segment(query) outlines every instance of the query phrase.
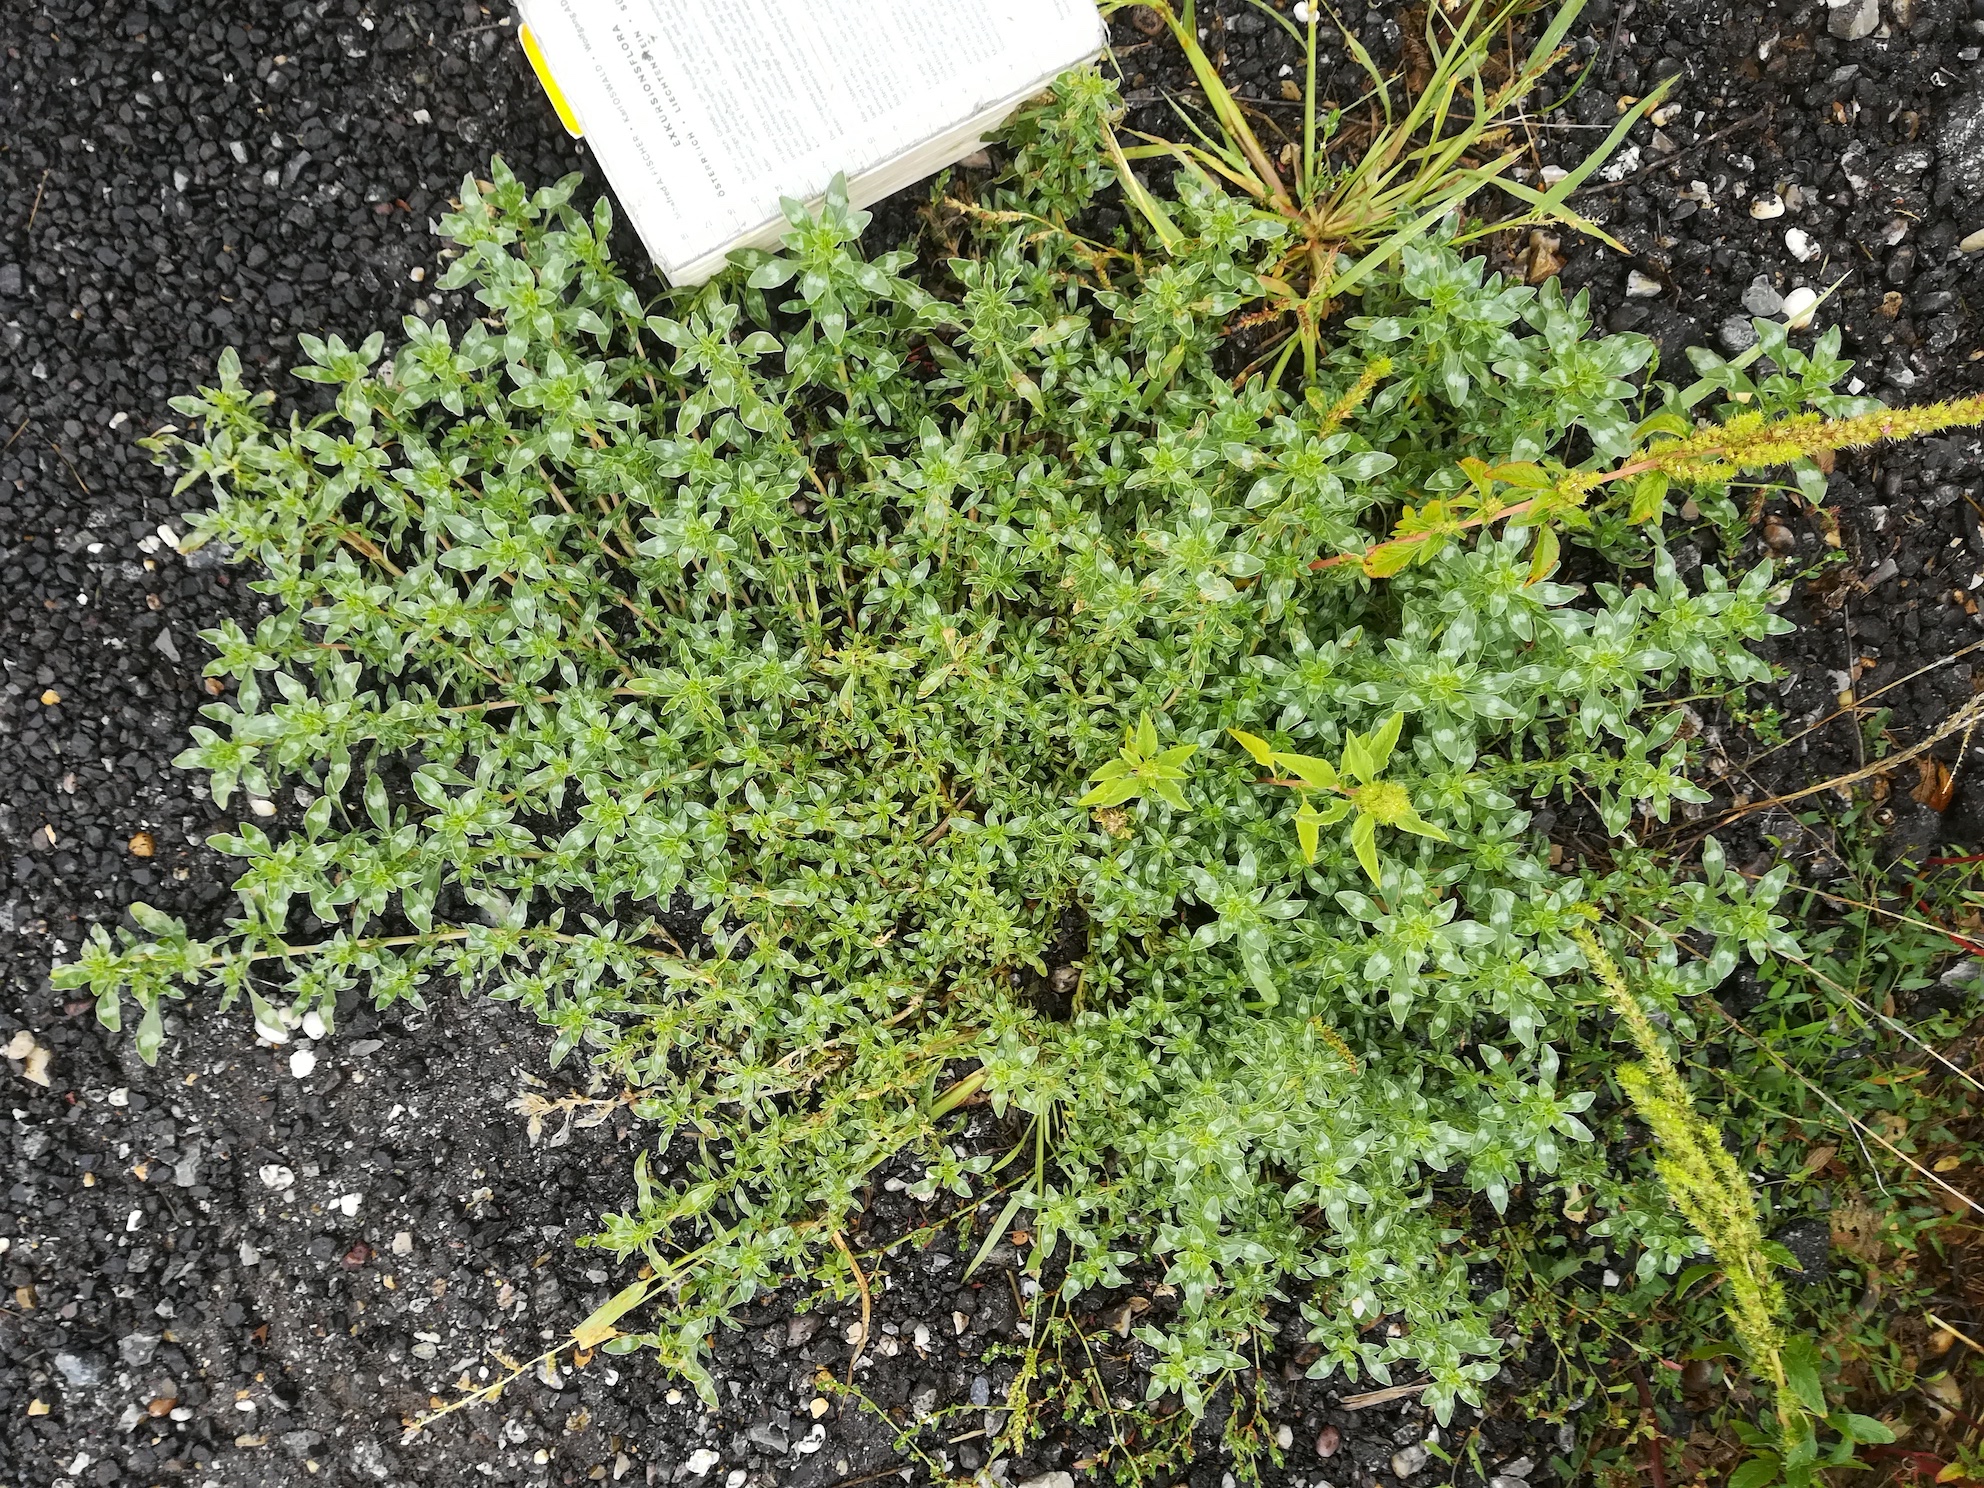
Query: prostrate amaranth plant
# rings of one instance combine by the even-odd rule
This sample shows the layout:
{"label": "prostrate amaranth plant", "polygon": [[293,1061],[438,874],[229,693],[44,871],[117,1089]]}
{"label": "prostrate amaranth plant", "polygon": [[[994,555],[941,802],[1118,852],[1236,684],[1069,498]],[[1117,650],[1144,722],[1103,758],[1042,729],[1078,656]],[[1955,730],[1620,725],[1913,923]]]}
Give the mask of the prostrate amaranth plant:
{"label": "prostrate amaranth plant", "polygon": [[[235,917],[201,933],[135,908],[145,939],[99,931],[58,982],[93,989],[106,1020],[134,1002],[147,1059],[170,1037],[161,1009],[196,987],[247,1000],[269,1036],[362,995],[384,1006],[463,986],[522,1003],[651,1122],[651,1152],[592,1242],[668,1283],[606,1348],[651,1348],[692,1375],[709,1329],[793,1269],[851,1277],[842,1244],[870,1173],[890,1161],[933,1206],[974,1198],[1028,1217],[1030,1269],[1071,1296],[1153,1265],[1179,1296],[1176,1314],[1144,1325],[1149,1391],[1200,1409],[1278,1293],[1301,1297],[1318,1371],[1386,1381],[1408,1360],[1442,1420],[1498,1370],[1497,1297],[1475,1287],[1470,1212],[1580,1192],[1666,1268],[1684,1257],[1651,1187],[1621,1173],[1582,1120],[1594,1093],[1564,1086],[1558,1044],[1579,1039],[1576,930],[1591,905],[1688,931],[1705,955],[1636,972],[1683,996],[1792,946],[1773,907],[1786,877],[1679,882],[1650,871],[1633,833],[1700,799],[1669,692],[1766,680],[1744,643],[1778,630],[1769,571],[1683,573],[1647,529],[1594,506],[1587,536],[1651,567],[1643,581],[1572,586],[1538,573],[1528,529],[1445,543],[1386,583],[1317,559],[1365,549],[1401,507],[1466,483],[1463,460],[1611,469],[1674,417],[1642,336],[1592,336],[1584,302],[1491,279],[1433,230],[1374,274],[1311,383],[1233,382],[1221,329],[1286,247],[1204,181],[1182,176],[1163,257],[1125,237],[1101,280],[1092,243],[1037,226],[1096,189],[1105,90],[1085,81],[1020,129],[1049,160],[970,228],[957,256],[914,277],[907,252],[863,259],[842,197],[706,288],[646,303],[607,259],[608,210],[574,211],[571,181],[532,194],[498,163],[443,224],[458,253],[442,284],[474,290],[482,314],[459,326],[408,319],[399,345],[305,341],[306,376],[335,388],[335,412],[279,419],[225,357],[217,386],[175,405],[200,431],[158,445],[210,499],[191,531],[255,565],[269,618],[207,633],[230,683],[180,764],[209,772],[213,796],[309,800],[287,830],[247,824],[217,844],[242,860]],[[1609,868],[1557,865],[1530,809],[1554,794],[1589,805],[1613,841]],[[1065,925],[1086,928],[1072,1010],[1039,995]],[[1836,359],[1759,408],[1773,418],[1827,393]],[[1004,1136],[967,1143],[963,1105],[988,1103]],[[993,1167],[1024,1136],[1032,1164]]]}

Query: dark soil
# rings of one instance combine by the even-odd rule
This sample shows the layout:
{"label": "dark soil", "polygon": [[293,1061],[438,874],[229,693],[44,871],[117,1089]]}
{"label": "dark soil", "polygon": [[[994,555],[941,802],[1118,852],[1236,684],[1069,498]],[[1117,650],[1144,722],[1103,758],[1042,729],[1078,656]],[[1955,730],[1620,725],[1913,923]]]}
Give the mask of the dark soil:
{"label": "dark soil", "polygon": [[[507,1005],[447,1002],[405,1020],[352,1009],[306,1075],[236,1018],[180,1018],[154,1071],[46,979],[92,924],[140,898],[200,921],[225,907],[228,865],[202,844],[226,819],[172,763],[203,700],[201,629],[256,613],[245,575],[155,541],[184,506],[135,443],[232,343],[257,383],[280,386],[299,330],[357,339],[408,312],[438,312],[430,225],[458,180],[499,151],[528,179],[596,171],[554,125],[497,4],[25,0],[0,8],[0,573],[0,974],[0,1043],[25,1029],[50,1055],[44,1087],[10,1064],[0,1234],[0,1478],[29,1484],[574,1483],[823,1484],[982,1465],[986,1414],[1013,1375],[1025,1300],[1001,1252],[967,1284],[959,1239],[880,1178],[859,1250],[875,1290],[875,1339],[858,1378],[873,1408],[835,1401],[814,1430],[818,1371],[844,1372],[858,1305],[793,1289],[766,1299],[715,1345],[720,1413],[637,1357],[535,1378],[401,1446],[401,1420],[562,1335],[622,1281],[571,1242],[628,1193],[641,1131],[616,1110],[591,1126],[551,1114],[533,1143],[518,1099],[574,1093],[543,1066],[544,1039]],[[1578,58],[1599,63],[1563,122],[1596,127],[1660,76],[1681,72],[1675,118],[1636,133],[1633,172],[1580,198],[1638,255],[1632,261],[1563,235],[1566,285],[1589,288],[1606,324],[1656,335],[1671,376],[1689,342],[1715,342],[1746,303],[1851,274],[1820,320],[1839,322],[1869,392],[1898,403],[1977,387],[1983,258],[1955,246],[1984,223],[1984,100],[1969,9],[1943,0],[1887,0],[1858,39],[1859,7],[1601,3],[1580,22]],[[1840,523],[1838,556],[1797,587],[1776,704],[1789,734],[1923,666],[1960,657],[1879,697],[1880,729],[1847,717],[1746,769],[1754,745],[1721,716],[1730,790],[1756,799],[1855,767],[1866,749],[1923,738],[1973,687],[1963,648],[1984,640],[1971,589],[1984,562],[1979,447],[1966,437],[1839,462],[1827,504]],[[1352,1413],[1339,1402],[1365,1385],[1302,1381],[1294,1327],[1253,1388],[1288,1452],[1269,1483],[1370,1485],[1425,1434],[1411,1401]],[[1979,838],[1984,785],[1960,768],[1919,803],[1901,778],[1881,805],[1896,852]],[[1287,46],[1250,6],[1202,7],[1242,91],[1274,108]],[[1078,1298],[1075,1316],[1099,1334],[1092,1400],[1142,1396],[1138,1351],[1110,1329],[1128,1295]],[[1547,1476],[1558,1424],[1497,1417],[1483,1427],[1480,1466]],[[1826,521],[1774,495],[1746,546],[1818,565],[1829,553]],[[1001,1470],[1012,1483],[1082,1467],[1110,1438],[1103,1409]],[[1127,20],[1118,24],[1129,94],[1148,107],[1176,70]],[[1159,1478],[1216,1488],[1229,1470],[1216,1438],[1224,1400],[1198,1435],[1198,1465]],[[1781,813],[1755,816],[1823,876],[1837,851]],[[1386,6],[1347,13],[1382,55],[1399,46]],[[1596,129],[1543,128],[1539,162],[1569,157]],[[1759,221],[1747,204],[1774,191],[1799,204]],[[1625,293],[1631,267],[1661,286],[1647,299]],[[1820,250],[1802,263],[1785,243],[1793,227]],[[894,1439],[921,1426],[918,1457]],[[912,220],[905,201],[875,229]],[[1444,1481],[1436,1458],[1412,1482]]]}

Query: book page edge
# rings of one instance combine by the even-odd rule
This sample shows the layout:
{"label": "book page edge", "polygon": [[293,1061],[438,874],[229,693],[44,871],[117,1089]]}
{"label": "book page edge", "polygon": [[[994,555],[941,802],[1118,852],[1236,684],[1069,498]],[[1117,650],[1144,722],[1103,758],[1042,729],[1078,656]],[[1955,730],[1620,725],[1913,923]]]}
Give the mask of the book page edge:
{"label": "book page edge", "polygon": [[[1100,52],[1087,55],[1041,78],[1022,91],[997,102],[959,124],[848,179],[848,198],[855,207],[867,206],[955,162],[982,143],[982,136],[1002,123],[1024,103],[1046,89],[1063,72],[1093,60]],[[674,288],[698,287],[726,267],[731,253],[744,249],[774,247],[790,227],[782,213],[775,213],[757,226],[718,247],[675,266],[656,257],[655,264]],[[824,199],[818,194],[804,203],[811,211]]]}

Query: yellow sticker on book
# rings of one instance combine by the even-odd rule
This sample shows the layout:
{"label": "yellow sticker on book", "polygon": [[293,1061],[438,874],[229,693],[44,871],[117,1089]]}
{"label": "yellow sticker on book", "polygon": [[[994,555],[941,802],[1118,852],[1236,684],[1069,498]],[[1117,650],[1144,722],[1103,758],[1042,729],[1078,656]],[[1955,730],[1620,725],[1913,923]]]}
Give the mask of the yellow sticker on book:
{"label": "yellow sticker on book", "polygon": [[573,138],[583,137],[583,129],[576,115],[552,74],[535,37],[528,26],[520,26],[519,33],[522,47],[547,96],[563,125]]}

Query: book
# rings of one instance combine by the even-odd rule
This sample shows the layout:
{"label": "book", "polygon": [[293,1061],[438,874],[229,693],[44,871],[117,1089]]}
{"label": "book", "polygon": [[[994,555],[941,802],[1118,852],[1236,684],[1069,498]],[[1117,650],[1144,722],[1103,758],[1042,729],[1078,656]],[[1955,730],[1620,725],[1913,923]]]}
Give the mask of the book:
{"label": "book", "polygon": [[586,138],[642,242],[672,284],[705,282],[740,247],[773,247],[788,229],[780,199],[817,200],[836,175],[845,175],[850,201],[865,206],[973,153],[990,130],[1061,73],[1097,57],[1107,37],[1093,0],[518,0],[525,49],[569,131]]}

